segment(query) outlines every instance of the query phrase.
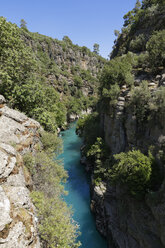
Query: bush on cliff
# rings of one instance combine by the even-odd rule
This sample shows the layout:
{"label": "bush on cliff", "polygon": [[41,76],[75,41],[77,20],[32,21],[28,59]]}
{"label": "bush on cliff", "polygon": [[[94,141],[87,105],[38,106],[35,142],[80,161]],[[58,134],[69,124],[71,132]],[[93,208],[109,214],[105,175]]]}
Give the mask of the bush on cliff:
{"label": "bush on cliff", "polygon": [[114,163],[111,169],[111,171],[110,178],[113,183],[120,183],[126,185],[131,195],[137,196],[144,195],[149,184],[151,176],[152,170],[152,164],[153,158],[151,154],[149,152],[149,156],[146,156],[138,150],[134,150],[126,153],[122,153],[114,155],[115,162]]}
{"label": "bush on cliff", "polygon": [[151,93],[148,86],[148,82],[143,80],[140,85],[141,86],[135,87],[133,88],[131,92],[131,96],[130,100],[128,104],[129,106],[132,110],[136,117],[139,124],[142,123],[147,120],[148,116],[149,108],[149,102],[151,98]]}
{"label": "bush on cliff", "polygon": [[91,146],[96,142],[97,137],[99,137],[100,130],[99,129],[99,117],[97,112],[93,112],[95,113],[91,114],[79,119],[77,123],[76,132],[82,134],[84,138],[86,146],[85,147],[85,151],[84,149],[85,155],[86,155]]}
{"label": "bush on cliff", "polygon": [[79,242],[75,241],[79,233],[77,224],[73,221],[72,216],[72,211],[67,206],[62,197],[67,193],[64,189],[64,184],[67,178],[67,174],[57,157],[62,149],[61,144],[61,139],[57,137],[57,135],[52,133],[42,132],[41,137],[42,144],[38,143],[35,154],[29,153],[24,155],[23,159],[24,163],[27,168],[31,173],[33,180],[35,190],[31,191],[31,196],[36,208],[36,212],[39,220],[38,227],[40,236],[45,247],[53,248],[57,247],[66,248],[76,248],[80,246]]}
{"label": "bush on cliff", "polygon": [[147,43],[146,48],[147,46],[147,50],[149,53],[149,58],[150,64],[154,71],[155,69],[156,71],[155,67],[161,66],[165,66],[165,30],[161,30],[161,31],[154,32],[154,33],[151,37]]}

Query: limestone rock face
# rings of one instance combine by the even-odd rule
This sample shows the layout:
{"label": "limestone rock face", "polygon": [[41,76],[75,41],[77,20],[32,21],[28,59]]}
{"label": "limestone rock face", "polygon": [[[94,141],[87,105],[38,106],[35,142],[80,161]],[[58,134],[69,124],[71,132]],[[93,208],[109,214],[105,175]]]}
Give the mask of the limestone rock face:
{"label": "limestone rock face", "polygon": [[38,135],[38,131],[40,127],[39,123],[31,119],[19,112],[11,109],[4,105],[5,101],[4,97],[0,95],[0,103],[2,103],[0,107],[0,247],[5,248],[24,248],[28,247],[35,248],[39,248],[40,246],[35,219],[35,209],[31,201],[29,189],[27,187],[29,182],[26,182],[25,174],[22,157],[21,155],[29,151],[33,152],[35,144],[39,142]]}
{"label": "limestone rock face", "polygon": [[7,225],[10,223],[11,223],[12,219],[10,217],[10,202],[4,191],[2,187],[0,185],[0,214],[1,212],[0,221],[0,231],[2,231],[5,227]]}
{"label": "limestone rock face", "polygon": [[[108,241],[108,247],[129,248],[165,248],[165,181],[163,181],[160,189],[156,192],[148,192],[144,200],[143,201],[139,201],[128,195],[126,189],[119,185],[114,187],[105,184],[106,189],[102,191],[100,187],[92,187],[92,197],[91,206],[96,216],[96,224],[99,231],[107,237]],[[163,116],[159,122],[153,122],[149,121],[143,124],[143,128],[139,127],[136,117],[127,106],[131,94],[127,91],[126,87],[122,87],[121,94],[118,99],[118,103],[115,110],[115,113],[109,110],[109,114],[107,113],[102,114],[101,126],[103,127],[103,134],[111,152],[114,154],[129,150],[133,148],[146,152],[151,145],[155,145],[158,151],[162,151],[165,143],[165,116]],[[150,90],[159,90],[165,79],[165,74],[159,75],[153,81],[149,82],[149,86]],[[160,167],[163,168],[165,167],[160,162]]]}

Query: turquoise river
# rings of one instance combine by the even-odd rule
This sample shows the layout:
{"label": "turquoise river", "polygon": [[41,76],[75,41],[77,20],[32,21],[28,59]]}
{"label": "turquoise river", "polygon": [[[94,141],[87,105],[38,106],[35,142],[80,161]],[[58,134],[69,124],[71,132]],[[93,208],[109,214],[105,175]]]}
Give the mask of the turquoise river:
{"label": "turquoise river", "polygon": [[64,198],[68,205],[72,205],[72,208],[74,212],[73,218],[80,226],[80,230],[81,234],[79,238],[82,244],[80,248],[106,248],[107,244],[104,238],[100,235],[96,229],[95,224],[94,216],[92,214],[90,210],[90,181],[89,177],[80,163],[80,148],[82,144],[82,139],[75,134],[75,128],[76,124],[72,123],[69,129],[60,133],[63,140],[63,144],[64,148],[63,154],[59,157],[63,159],[65,169],[68,171],[69,177],[65,189],[70,193]]}

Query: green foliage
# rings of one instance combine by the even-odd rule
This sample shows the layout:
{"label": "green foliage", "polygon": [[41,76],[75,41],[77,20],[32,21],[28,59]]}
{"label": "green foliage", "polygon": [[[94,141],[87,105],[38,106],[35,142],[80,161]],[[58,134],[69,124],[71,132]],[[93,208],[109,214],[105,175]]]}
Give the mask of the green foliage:
{"label": "green foliage", "polygon": [[134,56],[130,53],[125,56],[119,57],[116,58],[111,60],[104,68],[101,74],[100,81],[101,87],[100,85],[101,105],[101,111],[109,112],[111,105],[111,107],[115,107],[117,102],[118,97],[120,93],[120,87],[125,84],[128,86],[132,86],[134,81],[134,77],[132,73],[132,68],[134,61]]}
{"label": "green foliage", "polygon": [[21,19],[20,23],[20,27],[26,29],[27,29],[27,24],[25,20],[23,19]]}
{"label": "green foliage", "polygon": [[33,153],[28,152],[30,153],[26,153],[23,157],[23,162],[24,164],[27,168],[31,175],[33,175],[35,171],[35,160],[33,155],[31,154]]}
{"label": "green foliage", "polygon": [[129,102],[128,104],[137,118],[137,122],[140,124],[144,124],[146,121],[150,121],[160,125],[160,123],[164,123],[162,121],[165,115],[165,88],[161,86],[158,90],[154,91],[151,95],[151,91],[148,87],[148,82],[146,81],[142,81],[141,85],[132,89],[131,93],[131,97]]}
{"label": "green foliage", "polygon": [[57,136],[57,134],[46,132],[45,131],[41,133],[41,143],[42,141],[44,151],[49,154],[54,156],[55,153],[56,155],[56,156],[60,154],[62,150],[61,148],[62,144],[62,142]]}
{"label": "green foliage", "polygon": [[147,8],[151,7],[153,5],[158,5],[156,4],[163,5],[165,4],[165,1],[163,0],[143,0],[142,3],[142,8],[146,9]]}
{"label": "green foliage", "polygon": [[78,86],[76,87],[81,88],[83,84],[82,78],[79,76],[74,76],[74,78],[73,78],[75,86]]}
{"label": "green foliage", "polygon": [[83,117],[78,120],[77,123],[76,132],[81,134],[82,135],[83,135],[85,142],[86,146],[85,153],[86,155],[91,146],[92,145],[94,144],[97,138],[98,137],[100,136],[99,123],[99,117],[97,112],[95,112],[91,114]]}
{"label": "green foliage", "polygon": [[34,70],[35,66],[35,62],[32,55],[31,54],[31,50],[24,43],[21,39],[20,37],[20,33],[19,29],[16,25],[6,21],[6,19],[2,17],[0,17],[0,76],[2,83],[1,81],[0,88],[1,94],[5,95],[6,99],[11,99],[11,93],[13,89],[16,84],[20,84],[20,85],[28,78],[30,73]]}
{"label": "green foliage", "polygon": [[151,98],[151,93],[148,87],[148,82],[146,81],[142,81],[141,85],[138,87],[133,88],[131,92],[131,97],[129,102],[129,106],[132,108],[133,112],[136,116],[139,123],[143,123],[146,119],[147,121],[147,116],[149,109],[149,102]]}
{"label": "green foliage", "polygon": [[109,65],[105,66],[101,75],[100,82],[101,80],[101,87],[104,88],[104,87],[108,89],[109,89],[111,84],[117,84],[120,86],[124,84],[131,85],[133,82],[132,67],[132,59],[130,54],[126,55],[128,56],[118,57],[116,58],[111,60],[108,64]]}
{"label": "green foliage", "polygon": [[145,35],[143,34],[141,34],[137,36],[136,35],[135,39],[132,39],[129,46],[130,51],[137,52],[145,51],[146,39]]}
{"label": "green foliage", "polygon": [[116,106],[118,97],[120,93],[120,87],[116,84],[112,85],[111,85],[109,90],[105,88],[103,88],[102,93],[102,98],[104,101],[103,106],[103,108],[106,112],[106,110],[108,111],[110,107],[110,106],[114,107]]}
{"label": "green foliage", "polygon": [[115,183],[120,183],[126,185],[131,195],[138,196],[144,195],[146,191],[149,184],[152,170],[152,161],[153,157],[150,153],[148,157],[143,154],[138,150],[134,150],[126,153],[122,153],[114,155],[115,161],[114,165],[112,166],[110,178]]}
{"label": "green foliage", "polygon": [[165,30],[160,30],[162,31],[158,31],[153,34],[147,43],[146,47],[149,54],[149,59],[151,67],[155,70],[154,66],[155,67],[161,66],[165,66]]}
{"label": "green foliage", "polygon": [[57,158],[61,149],[61,139],[57,137],[57,135],[52,133],[42,132],[41,137],[42,144],[33,155],[30,153],[26,154],[23,158],[25,165],[30,171],[33,178],[33,182],[35,186],[35,191],[32,191],[31,196],[36,208],[36,212],[39,219],[39,234],[45,247],[56,248],[54,247],[59,247],[63,248],[68,247],[76,248],[80,246],[79,242],[75,241],[79,233],[77,224],[73,221],[72,216],[72,212],[67,206],[63,199],[63,195],[67,193],[64,190],[64,184],[67,178],[67,174],[60,162]]}
{"label": "green foliage", "polygon": [[114,34],[117,38],[120,34],[120,31],[116,30],[114,30]]}
{"label": "green foliage", "polygon": [[11,102],[15,108],[16,107],[30,116],[36,119],[43,125],[46,130],[55,132],[58,126],[62,126],[63,124],[66,120],[66,109],[63,103],[60,102],[60,98],[58,93],[52,88],[47,86],[41,82],[35,76],[31,76],[27,81],[21,84],[22,85],[16,84],[12,92],[11,101]]}
{"label": "green foliage", "polygon": [[64,36],[63,39],[63,41],[69,45],[72,45],[72,41],[71,40],[68,36]]}
{"label": "green foliage", "polygon": [[161,86],[157,91],[155,91],[152,97],[152,98],[149,103],[149,107],[151,112],[151,116],[150,118],[155,121],[157,122],[157,124],[161,123],[161,122],[163,119],[165,115],[165,87]]}
{"label": "green foliage", "polygon": [[109,152],[108,148],[105,143],[101,137],[97,137],[95,142],[90,148],[87,152],[87,157],[94,165],[94,175],[95,183],[97,183],[99,182],[105,177],[106,173],[106,169],[104,165],[104,162],[108,156]]}
{"label": "green foliage", "polygon": [[70,97],[68,103],[68,114],[74,113],[75,114],[80,114],[81,112],[82,109],[83,111],[83,104],[80,97],[78,100],[78,98]]}
{"label": "green foliage", "polygon": [[[79,65],[73,66],[70,68],[69,63],[64,63],[58,66],[55,62],[54,59],[58,52],[57,49],[51,49],[54,47],[63,47],[67,55],[69,49],[73,49],[73,55],[76,52],[87,54],[90,56],[97,56],[86,48],[73,45],[71,40],[66,36],[60,41],[35,33],[30,33],[25,26],[24,20],[21,21],[22,28],[20,29],[14,24],[6,21],[2,16],[0,19],[0,80],[1,80],[0,89],[1,93],[10,101],[11,106],[24,112],[29,116],[34,118],[40,122],[47,131],[55,132],[58,126],[62,128],[65,124],[67,114],[74,113],[80,114],[82,110],[86,110],[88,106],[92,106],[94,102],[89,95],[84,97],[81,89],[83,85],[87,86],[91,90],[91,94],[97,93],[97,82],[96,77],[93,77],[91,71],[81,69]],[[103,60],[98,56],[99,63],[105,63],[105,60]],[[71,85],[67,83],[71,81]],[[32,47],[27,45],[32,44]]]}
{"label": "green foliage", "polygon": [[99,44],[95,43],[93,46],[93,52],[98,55],[99,55]]}
{"label": "green foliage", "polygon": [[125,14],[123,18],[124,18],[125,22],[124,23],[124,27],[128,27],[126,26],[133,24],[134,20],[134,11],[132,11],[134,10],[130,11],[126,14]]}
{"label": "green foliage", "polygon": [[35,205],[37,209],[37,213],[40,221],[39,230],[42,240],[44,240],[47,248],[48,247],[53,248],[57,247],[64,248],[76,248],[80,246],[79,242],[76,243],[77,234],[76,231],[76,226],[73,220],[71,220],[71,215],[69,210],[64,202],[65,201],[60,200],[57,198],[49,198],[45,197],[43,193],[37,191],[33,191],[35,192],[32,192],[31,196]]}
{"label": "green foliage", "polygon": [[142,68],[144,69],[149,67],[149,56],[148,52],[143,52],[145,53],[140,53],[139,55],[135,56],[135,60],[134,67],[137,68]]}

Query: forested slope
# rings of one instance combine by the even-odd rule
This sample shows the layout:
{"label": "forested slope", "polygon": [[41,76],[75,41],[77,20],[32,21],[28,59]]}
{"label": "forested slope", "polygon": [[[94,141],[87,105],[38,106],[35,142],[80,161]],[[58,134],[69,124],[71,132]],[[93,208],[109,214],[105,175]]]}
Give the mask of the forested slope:
{"label": "forested slope", "polygon": [[85,47],[81,47],[72,44],[71,40],[67,37],[63,37],[63,41],[59,41],[39,34],[29,32],[26,27],[18,28],[16,25],[6,21],[2,16],[0,20],[1,27],[0,31],[1,43],[0,47],[1,51],[0,75],[1,83],[0,87],[1,93],[9,100],[12,107],[17,108],[36,119],[49,131],[55,131],[59,127],[64,127],[66,124],[67,118],[71,114],[77,115],[93,106],[96,100],[98,82],[97,77],[106,61],[106,60],[92,52]]}

